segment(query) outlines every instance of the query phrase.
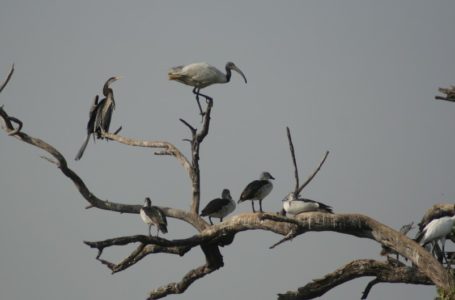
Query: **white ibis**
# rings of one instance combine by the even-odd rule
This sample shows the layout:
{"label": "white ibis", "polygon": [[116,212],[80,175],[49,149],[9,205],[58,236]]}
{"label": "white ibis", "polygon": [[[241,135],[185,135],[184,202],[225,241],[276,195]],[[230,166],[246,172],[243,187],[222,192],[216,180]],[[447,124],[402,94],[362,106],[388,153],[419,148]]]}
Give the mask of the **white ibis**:
{"label": "white ibis", "polygon": [[229,214],[234,211],[236,205],[232,198],[228,189],[224,189],[222,192],[221,198],[217,198],[210,201],[201,212],[201,216],[208,216],[211,224],[214,225],[211,219],[212,217],[219,218],[221,223],[225,217]]}
{"label": "white ibis", "polygon": [[270,180],[276,179],[268,172],[262,172],[259,180],[255,180],[248,184],[245,188],[241,194],[240,198],[237,203],[240,203],[247,200],[251,200],[253,212],[255,212],[254,201],[252,200],[258,200],[259,202],[260,212],[263,212],[262,207],[262,200],[271,192],[273,188],[273,184]]}
{"label": "white ibis", "polygon": [[114,98],[113,91],[110,87],[111,84],[122,77],[111,77],[105,82],[103,89],[103,94],[105,98],[98,102],[98,95],[96,96],[90,109],[89,116],[89,120],[87,126],[87,136],[85,140],[77,154],[74,160],[79,160],[81,159],[89,140],[91,134],[95,134],[98,139],[102,137],[101,134],[102,131],[108,132],[113,112],[115,108],[115,103]]}
{"label": "white ibis", "polygon": [[204,115],[199,100],[199,96],[203,96],[204,98],[212,100],[212,98],[206,95],[199,93],[201,89],[216,83],[226,83],[230,81],[231,77],[231,70],[238,72],[243,78],[246,84],[247,80],[243,72],[232,62],[228,62],[225,67],[226,75],[216,68],[204,62],[199,63],[194,63],[183,66],[172,67],[168,72],[169,80],[175,80],[181,83],[194,87],[193,92],[196,96],[196,98],[200,111],[201,115]]}
{"label": "white ibis", "polygon": [[151,226],[153,225],[157,227],[157,237],[160,231],[164,234],[168,232],[167,229],[167,221],[166,217],[160,208],[151,205],[151,200],[148,196],[145,200],[144,205],[140,210],[140,214],[141,218],[145,223],[149,225],[149,236],[151,236]]}
{"label": "white ibis", "polygon": [[423,246],[431,242],[441,240],[442,246],[442,252],[445,256],[445,242],[446,238],[452,231],[453,225],[455,221],[455,216],[444,216],[433,220],[425,226],[425,228],[421,231],[416,240],[418,242]]}
{"label": "white ibis", "polygon": [[332,208],[329,206],[320,202],[315,201],[310,199],[300,198],[295,197],[294,193],[291,193],[283,199],[283,208],[285,212],[293,215],[297,215],[301,213],[315,211],[329,213],[333,213]]}
{"label": "white ibis", "polygon": [[419,229],[419,233],[423,231],[424,229],[432,220],[440,218],[446,216],[451,216],[455,215],[455,205],[441,204],[436,204],[426,211],[419,224],[418,223]]}

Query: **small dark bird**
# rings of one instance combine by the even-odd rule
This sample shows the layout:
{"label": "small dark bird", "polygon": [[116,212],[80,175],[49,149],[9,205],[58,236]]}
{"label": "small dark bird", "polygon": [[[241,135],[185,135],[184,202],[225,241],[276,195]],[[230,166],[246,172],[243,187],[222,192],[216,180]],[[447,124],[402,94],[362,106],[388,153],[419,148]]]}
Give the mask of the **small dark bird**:
{"label": "small dark bird", "polygon": [[268,172],[263,172],[261,175],[259,180],[255,180],[248,184],[245,188],[241,194],[240,198],[237,203],[240,203],[247,200],[251,200],[253,212],[255,212],[254,201],[252,200],[258,200],[259,202],[260,212],[263,212],[262,207],[262,200],[271,192],[273,188],[273,184],[270,180],[276,179]]}
{"label": "small dark bird", "polygon": [[283,208],[285,212],[293,215],[297,215],[301,213],[315,211],[323,212],[328,213],[333,213],[332,208],[326,204],[309,199],[301,198],[295,198],[294,193],[291,193],[283,199]]}
{"label": "small dark bird", "polygon": [[103,94],[105,98],[98,102],[98,95],[96,96],[90,109],[89,116],[89,120],[87,124],[87,136],[85,140],[77,154],[74,160],[80,160],[82,157],[89,140],[91,134],[94,134],[94,138],[102,139],[102,131],[107,132],[109,131],[110,124],[113,112],[115,108],[115,104],[113,91],[110,87],[111,84],[122,77],[110,77],[106,82],[103,88]]}
{"label": "small dark bird", "polygon": [[145,223],[149,225],[149,236],[151,236],[151,226],[153,225],[157,227],[157,238],[160,231],[165,234],[167,233],[167,221],[166,217],[160,208],[151,205],[151,200],[148,196],[145,200],[144,206],[140,210],[140,214],[141,218]]}
{"label": "small dark bird", "polygon": [[225,67],[226,75],[216,68],[204,62],[199,63],[193,63],[188,65],[173,67],[168,71],[169,80],[175,80],[181,83],[194,87],[193,92],[196,96],[196,98],[200,111],[201,115],[204,115],[199,100],[199,96],[202,96],[208,99],[212,100],[212,98],[206,95],[200,94],[201,89],[216,83],[226,83],[230,81],[231,77],[231,70],[238,72],[243,78],[246,84],[247,83],[247,79],[241,70],[232,62],[228,62]]}
{"label": "small dark bird", "polygon": [[232,198],[228,189],[224,189],[222,192],[221,198],[217,198],[209,202],[201,212],[201,216],[208,216],[211,224],[214,225],[211,219],[212,217],[219,218],[221,223],[225,217],[229,214],[234,211],[236,205]]}

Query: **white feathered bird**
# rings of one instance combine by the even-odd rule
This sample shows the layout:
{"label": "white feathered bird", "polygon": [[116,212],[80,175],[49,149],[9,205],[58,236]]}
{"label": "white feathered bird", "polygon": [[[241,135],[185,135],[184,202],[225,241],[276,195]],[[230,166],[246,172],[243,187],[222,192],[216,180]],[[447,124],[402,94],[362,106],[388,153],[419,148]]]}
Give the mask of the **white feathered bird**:
{"label": "white feathered bird", "polygon": [[309,199],[303,198],[296,198],[294,193],[289,193],[283,200],[283,210],[287,213],[294,215],[297,215],[301,213],[315,211],[329,213],[333,213],[332,208],[329,206],[323,203]]}
{"label": "white feathered bird", "polygon": [[238,72],[243,78],[246,84],[247,80],[243,72],[232,62],[228,62],[225,67],[226,73],[225,74],[216,68],[204,62],[199,63],[194,63],[171,68],[168,73],[169,80],[174,80],[187,85],[194,87],[193,92],[196,96],[201,115],[203,114],[199,100],[199,96],[202,96],[208,99],[212,100],[212,98],[206,95],[199,93],[201,89],[216,83],[226,83],[230,81],[231,77],[231,70]]}
{"label": "white feathered bird", "polygon": [[440,218],[434,219],[429,223],[425,227],[420,233],[416,239],[417,243],[418,242],[423,246],[431,242],[441,240],[442,246],[442,252],[445,253],[445,244],[446,238],[452,231],[453,226],[455,221],[455,216],[445,216]]}

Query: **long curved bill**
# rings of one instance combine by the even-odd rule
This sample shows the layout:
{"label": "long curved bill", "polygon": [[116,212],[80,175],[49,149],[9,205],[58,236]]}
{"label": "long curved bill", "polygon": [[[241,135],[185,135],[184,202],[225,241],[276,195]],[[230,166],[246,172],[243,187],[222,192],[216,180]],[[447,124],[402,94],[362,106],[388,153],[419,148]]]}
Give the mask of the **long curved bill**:
{"label": "long curved bill", "polygon": [[234,65],[232,68],[234,70],[242,76],[245,82],[246,84],[247,82],[247,80],[244,74],[238,67]]}

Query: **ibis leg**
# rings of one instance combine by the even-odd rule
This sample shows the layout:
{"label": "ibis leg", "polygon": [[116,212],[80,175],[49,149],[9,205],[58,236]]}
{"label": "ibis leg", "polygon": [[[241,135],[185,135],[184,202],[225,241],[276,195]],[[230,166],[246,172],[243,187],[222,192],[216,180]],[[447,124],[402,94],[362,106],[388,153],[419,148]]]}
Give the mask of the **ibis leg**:
{"label": "ibis leg", "polygon": [[259,200],[260,212],[262,213],[263,212],[262,207],[262,200]]}
{"label": "ibis leg", "polygon": [[254,201],[252,200],[251,199],[252,208],[253,212],[257,212],[255,210],[254,204]]}
{"label": "ibis leg", "polygon": [[211,225],[213,225],[213,223],[210,216],[209,215],[209,220]]}
{"label": "ibis leg", "polygon": [[199,93],[200,89],[197,89],[196,86],[193,90],[193,92],[196,96],[197,103],[200,111],[200,113],[203,117],[204,114],[199,100],[199,96],[201,95],[205,97],[206,96]]}

